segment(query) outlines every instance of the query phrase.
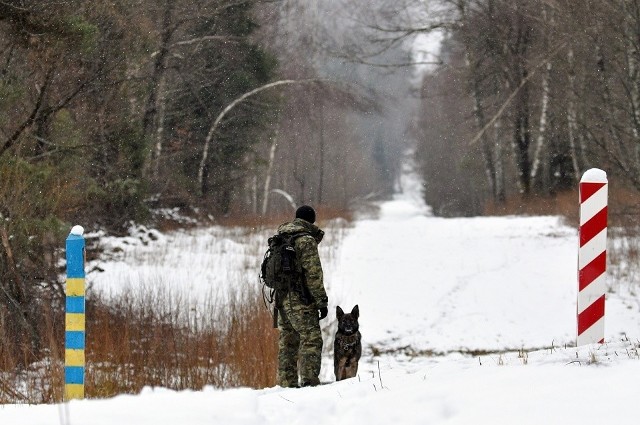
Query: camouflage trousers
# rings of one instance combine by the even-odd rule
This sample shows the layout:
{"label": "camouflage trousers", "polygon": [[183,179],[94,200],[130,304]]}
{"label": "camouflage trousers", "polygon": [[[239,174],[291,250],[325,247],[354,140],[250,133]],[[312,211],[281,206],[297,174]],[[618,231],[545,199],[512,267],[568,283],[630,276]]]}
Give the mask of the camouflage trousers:
{"label": "camouflage trousers", "polygon": [[323,341],[319,324],[318,312],[314,305],[306,306],[299,302],[295,296],[287,296],[282,302],[282,306],[279,310],[278,324],[279,334],[278,370],[277,383],[283,387],[294,387],[298,385],[298,361],[301,381],[301,385],[305,386],[309,385],[314,386],[320,383],[318,376],[320,372]]}

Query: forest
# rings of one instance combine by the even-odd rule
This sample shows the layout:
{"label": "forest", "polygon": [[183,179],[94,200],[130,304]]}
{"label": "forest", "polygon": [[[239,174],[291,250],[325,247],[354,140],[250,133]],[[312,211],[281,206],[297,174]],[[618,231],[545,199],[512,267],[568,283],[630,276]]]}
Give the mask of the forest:
{"label": "forest", "polygon": [[80,0],[1,0],[0,13],[0,340],[16,342],[0,346],[1,368],[28,363],[44,356],[42,318],[52,310],[61,313],[64,294],[63,241],[74,223],[91,231],[123,236],[133,222],[169,229],[188,225],[174,217],[184,217],[201,224],[270,224],[289,216],[293,205],[312,204],[326,217],[345,216],[367,202],[383,199],[396,191],[403,162],[412,161],[424,179],[423,196],[435,215],[452,216],[522,213],[575,215],[578,180],[592,166],[606,170],[611,182],[616,222],[634,223],[640,182],[640,0],[352,0],[303,1],[299,0],[114,0],[100,3]]}
{"label": "forest", "polygon": [[440,2],[436,14],[432,15],[427,26],[447,28],[439,59],[441,64],[422,81],[422,105],[417,132],[424,175],[427,202],[443,215],[475,215],[500,210],[505,203],[517,212],[519,206],[538,204],[552,213],[567,192],[571,194],[571,206],[575,201],[577,184],[585,170],[593,167],[606,170],[615,187],[614,200],[622,202],[620,210],[633,215],[640,185],[640,68],[640,5],[638,1],[618,0],[592,1],[509,1],[495,0],[477,1],[454,0]]}

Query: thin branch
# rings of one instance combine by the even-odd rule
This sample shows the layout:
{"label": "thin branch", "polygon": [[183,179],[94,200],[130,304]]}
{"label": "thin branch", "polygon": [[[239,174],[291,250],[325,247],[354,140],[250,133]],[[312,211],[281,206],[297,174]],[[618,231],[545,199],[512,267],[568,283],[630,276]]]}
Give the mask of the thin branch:
{"label": "thin branch", "polygon": [[40,113],[42,105],[43,105],[46,92],[53,77],[53,73],[54,67],[52,66],[46,74],[44,83],[39,93],[33,109],[30,115],[14,132],[3,144],[0,148],[0,157],[9,149],[14,145],[24,131],[33,124]]}
{"label": "thin branch", "polygon": [[22,290],[23,286],[22,278],[18,272],[13,253],[10,243],[8,235],[5,226],[0,226],[0,241],[5,251],[6,256],[7,260],[7,264],[10,272],[13,274],[16,281],[16,285]]}
{"label": "thin branch", "polygon": [[[226,42],[230,41],[234,43],[242,39],[241,37],[229,36],[205,36],[201,37],[185,40],[176,42],[166,47],[167,51],[177,47],[194,44],[201,42],[208,41],[221,41]],[[151,53],[150,57],[154,57],[160,54],[161,50],[157,50]]]}
{"label": "thin branch", "polygon": [[355,62],[360,64],[382,68],[397,68],[413,66],[420,65],[442,65],[445,63],[442,61],[420,61],[400,63],[388,64],[369,62],[362,59],[356,58]]}
{"label": "thin branch", "polygon": [[438,30],[447,29],[451,28],[452,24],[450,23],[439,22],[432,25],[421,27],[398,27],[392,28],[390,27],[386,28],[381,26],[375,25],[369,25],[368,27],[373,30],[385,33],[400,33],[402,37],[405,37],[413,34],[420,33],[427,33],[432,32]]}
{"label": "thin branch", "polygon": [[5,2],[6,1],[0,1],[0,5],[8,7],[12,9],[21,11],[22,12],[30,12],[32,11],[26,8],[19,7],[13,4]]}
{"label": "thin branch", "polygon": [[4,378],[0,377],[0,388],[1,392],[5,393],[14,398],[14,400],[19,400],[25,402],[29,401],[28,397],[22,394],[18,390],[14,390],[13,387],[14,385],[9,383],[4,380]]}
{"label": "thin branch", "polygon": [[214,121],[209,130],[204,142],[202,156],[198,172],[198,181],[201,192],[203,192],[204,176],[204,171],[208,158],[209,147],[218,126],[225,116],[228,113],[238,105],[248,98],[268,89],[283,85],[313,83],[326,82],[329,80],[315,79],[306,79],[304,80],[281,80],[263,85],[244,94],[237,98],[224,108]]}
{"label": "thin branch", "polygon": [[[33,156],[27,159],[31,162],[39,160],[46,157],[62,153],[73,152],[77,150],[89,148],[93,146],[88,144],[79,144],[77,145],[61,147],[57,146],[55,149],[49,150],[38,155]],[[54,143],[52,146],[56,146]]]}
{"label": "thin branch", "polygon": [[293,197],[287,192],[283,190],[279,189],[273,189],[268,192],[270,193],[275,193],[280,195],[284,197],[292,208],[294,211],[297,207],[297,205]]}
{"label": "thin branch", "polygon": [[236,41],[241,40],[241,37],[229,36],[205,36],[181,41],[176,42],[168,47],[171,48],[178,46],[194,44],[199,42],[212,40],[217,41]]}

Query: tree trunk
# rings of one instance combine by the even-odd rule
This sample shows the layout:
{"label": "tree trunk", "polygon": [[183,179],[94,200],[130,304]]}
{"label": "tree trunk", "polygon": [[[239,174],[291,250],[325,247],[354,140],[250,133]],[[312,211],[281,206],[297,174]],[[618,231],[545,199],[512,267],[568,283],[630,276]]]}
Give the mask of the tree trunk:
{"label": "tree trunk", "polygon": [[504,150],[503,139],[502,118],[497,118],[494,123],[494,148],[495,156],[494,154],[495,174],[495,200],[496,204],[504,204],[506,200],[505,172],[504,171]]}
{"label": "tree trunk", "polygon": [[251,183],[248,192],[249,199],[249,203],[251,206],[252,214],[256,217],[258,210],[258,177],[254,174],[251,179]]}
{"label": "tree trunk", "polygon": [[602,94],[602,109],[604,113],[602,118],[605,120],[608,133],[607,147],[606,152],[611,156],[618,156],[617,160],[629,157],[626,147],[614,126],[616,121],[613,112],[613,104],[609,84],[609,79],[607,65],[607,60],[604,55],[601,45],[602,39],[597,39],[595,45],[596,63],[598,71],[598,76]]}
{"label": "tree trunk", "polygon": [[547,62],[546,67],[546,71],[543,75],[542,86],[541,108],[538,131],[534,153],[532,161],[531,180],[533,184],[536,184],[542,161],[541,156],[546,143],[546,132],[548,121],[549,89],[549,82],[552,66],[551,62]]}
{"label": "tree trunk", "polygon": [[575,81],[576,79],[574,64],[574,59],[573,50],[569,49],[567,56],[569,66],[568,77],[569,89],[568,87],[567,106],[567,130],[569,146],[573,169],[574,174],[576,181],[580,181],[580,166],[579,155],[576,140],[578,131],[577,124],[577,112],[576,89]]}
{"label": "tree trunk", "polygon": [[165,94],[166,86],[166,78],[164,74],[160,78],[158,88],[157,111],[157,119],[155,135],[155,141],[154,150],[152,154],[153,170],[152,168],[153,177],[157,179],[159,172],[159,168],[163,148],[164,134],[164,125],[166,113],[166,98]]}
{"label": "tree trunk", "polygon": [[514,119],[514,126],[513,145],[515,153],[516,168],[518,179],[517,179],[519,191],[525,196],[530,193],[530,172],[531,165],[529,151],[530,141],[529,118],[527,89],[525,86],[518,102]]}
{"label": "tree trunk", "polygon": [[[491,142],[484,131],[480,138],[482,156],[484,163],[485,175],[490,189],[492,200],[498,204],[496,177],[496,173],[494,155]],[[469,51],[465,55],[465,62],[472,79],[472,95],[474,102],[473,107],[474,117],[479,131],[482,131],[486,126],[486,121],[480,93],[477,72],[471,61]]]}
{"label": "tree trunk", "polygon": [[[157,116],[160,104],[163,99],[161,94],[162,84],[166,70],[166,64],[169,51],[171,38],[175,29],[173,12],[176,3],[172,0],[166,0],[164,4],[161,35],[159,48],[156,53],[150,81],[149,94],[147,98],[143,120],[143,136],[151,142],[155,127],[157,130]],[[151,157],[156,150],[152,150],[143,165],[143,175],[147,175],[150,161],[155,160]]]}
{"label": "tree trunk", "polygon": [[269,152],[269,156],[268,163],[264,185],[262,203],[262,215],[265,216],[267,212],[268,206],[270,188],[275,157],[275,153],[277,148],[277,144],[278,136],[279,129],[276,129]]}
{"label": "tree trunk", "polygon": [[324,172],[325,150],[324,123],[324,104],[320,104],[319,141],[319,177],[318,192],[317,201],[318,205],[322,204],[323,200],[323,192]]}
{"label": "tree trunk", "polygon": [[529,73],[527,59],[527,53],[530,41],[531,29],[526,22],[523,22],[521,17],[519,17],[516,42],[514,46],[511,50],[515,56],[516,63],[515,74],[517,77],[518,86],[521,87],[521,91],[518,95],[514,118],[514,127],[513,144],[515,151],[515,158],[519,190],[525,196],[530,195],[531,183],[531,162],[529,148],[530,150],[531,135],[529,121],[530,112],[529,107]]}
{"label": "tree trunk", "polygon": [[638,42],[638,31],[640,31],[638,17],[633,15],[633,11],[627,9],[627,2],[622,2],[626,18],[624,29],[625,52],[627,67],[627,79],[629,83],[631,118],[631,124],[634,141],[634,161],[637,165],[639,161],[640,135],[640,92],[639,69],[640,65],[639,61]]}

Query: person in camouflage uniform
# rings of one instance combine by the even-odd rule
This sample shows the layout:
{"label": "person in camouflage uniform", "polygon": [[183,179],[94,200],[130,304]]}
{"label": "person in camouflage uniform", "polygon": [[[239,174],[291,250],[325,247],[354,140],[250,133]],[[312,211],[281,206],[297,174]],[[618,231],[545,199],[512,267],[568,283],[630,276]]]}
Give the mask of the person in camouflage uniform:
{"label": "person in camouflage uniform", "polygon": [[308,233],[295,239],[296,260],[301,270],[301,280],[296,290],[290,290],[277,299],[279,339],[278,366],[278,385],[285,387],[298,387],[298,361],[299,360],[300,386],[314,386],[320,384],[319,377],[323,342],[319,322],[327,316],[328,300],[323,283],[323,273],[318,251],[318,244],[322,240],[324,232],[315,225],[315,212],[312,207],[304,205],[296,210],[296,217],[293,221],[279,225],[278,234],[290,234],[304,232]]}

